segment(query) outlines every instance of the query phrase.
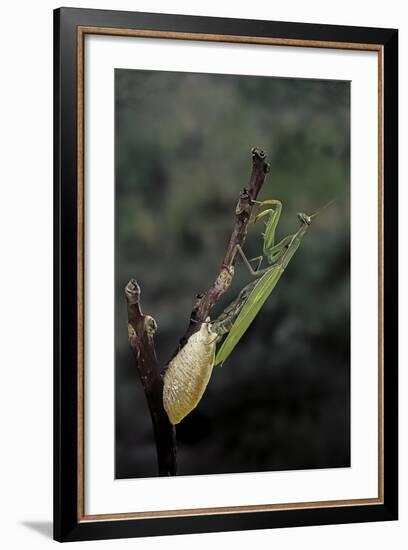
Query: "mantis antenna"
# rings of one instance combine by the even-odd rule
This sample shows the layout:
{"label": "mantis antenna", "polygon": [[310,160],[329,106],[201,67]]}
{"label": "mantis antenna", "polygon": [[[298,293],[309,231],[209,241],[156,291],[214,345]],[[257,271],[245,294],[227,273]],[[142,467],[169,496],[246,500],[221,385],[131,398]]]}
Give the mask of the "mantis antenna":
{"label": "mantis antenna", "polygon": [[327,203],[322,207],[311,215],[309,217],[312,219],[318,215],[323,211],[336,202],[336,199],[333,199]]}

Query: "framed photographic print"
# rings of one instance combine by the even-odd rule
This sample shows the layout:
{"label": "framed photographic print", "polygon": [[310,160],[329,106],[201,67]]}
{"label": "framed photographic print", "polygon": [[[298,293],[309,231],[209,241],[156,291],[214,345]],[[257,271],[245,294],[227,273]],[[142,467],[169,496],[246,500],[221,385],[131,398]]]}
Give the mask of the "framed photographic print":
{"label": "framed photographic print", "polygon": [[55,213],[54,537],[61,541],[207,532],[397,519],[397,30],[63,8],[54,13]]}

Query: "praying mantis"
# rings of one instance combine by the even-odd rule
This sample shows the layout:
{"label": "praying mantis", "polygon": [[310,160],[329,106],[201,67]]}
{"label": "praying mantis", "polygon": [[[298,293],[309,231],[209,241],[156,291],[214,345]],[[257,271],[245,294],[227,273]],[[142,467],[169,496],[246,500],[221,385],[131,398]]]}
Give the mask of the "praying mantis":
{"label": "praying mantis", "polygon": [[[178,424],[198,405],[205,391],[215,365],[224,363],[236,346],[252,322],[275,287],[299,246],[314,216],[300,213],[297,216],[301,224],[297,232],[282,239],[279,243],[275,245],[275,233],[282,211],[282,204],[279,200],[271,199],[262,202],[254,201],[259,208],[266,206],[272,207],[261,212],[250,222],[255,223],[261,219],[267,217],[265,232],[263,236],[263,255],[249,261],[240,245],[235,246],[232,262],[238,253],[251,274],[256,278],[243,288],[236,298],[213,323],[209,317],[202,325],[199,331],[190,336],[186,344],[170,362],[164,376],[163,405],[172,424]],[[216,346],[226,333],[227,336],[216,354]],[[270,266],[261,269],[261,266],[264,256]],[[252,261],[259,261],[256,269],[252,269]]]}
{"label": "praying mantis", "polygon": [[[317,213],[311,216],[304,213],[297,213],[301,225],[297,232],[282,239],[279,243],[275,245],[275,234],[282,210],[282,203],[278,200],[271,199],[260,202],[256,201],[259,206],[275,206],[258,214],[252,222],[256,223],[261,218],[267,217],[263,246],[263,255],[249,261],[241,247],[237,244],[235,254],[239,253],[248,270],[257,280],[243,289],[235,302],[235,307],[233,302],[213,324],[213,331],[221,337],[228,330],[228,334],[217,353],[214,365],[223,364],[232,352],[274,289],[290,261],[298,249],[307,230],[311,223],[312,219]],[[269,263],[268,267],[260,269],[264,256]],[[251,264],[252,261],[258,261],[258,267],[254,270]]]}
{"label": "praying mantis", "polygon": [[[263,238],[263,255],[249,261],[239,244],[235,248],[232,261],[234,261],[236,254],[240,255],[249,271],[256,279],[244,287],[236,298],[213,323],[209,317],[201,326],[200,330],[192,335],[186,344],[170,362],[164,378],[163,404],[172,424],[177,424],[197,406],[203,395],[211,376],[213,367],[218,364],[222,365],[232,352],[252,322],[275,287],[291,259],[299,247],[315,214],[309,216],[303,213],[296,214],[301,224],[297,232],[282,239],[279,243],[275,245],[275,235],[282,211],[282,204],[279,200],[271,199],[260,202],[254,201],[258,207],[273,206],[258,214],[250,223],[255,223],[264,217],[268,217]],[[216,354],[216,346],[226,333],[227,336]],[[268,263],[268,267],[260,269],[264,256]],[[252,269],[252,261],[259,261],[256,269]]]}

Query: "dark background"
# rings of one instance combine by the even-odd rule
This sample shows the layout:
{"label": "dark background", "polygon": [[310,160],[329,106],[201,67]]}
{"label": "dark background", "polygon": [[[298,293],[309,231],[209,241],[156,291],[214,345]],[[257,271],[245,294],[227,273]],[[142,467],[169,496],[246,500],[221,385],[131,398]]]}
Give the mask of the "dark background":
{"label": "dark background", "polygon": [[[248,182],[251,166],[250,147],[261,146],[267,151],[271,169],[259,198],[279,198],[285,205],[276,237],[280,239],[298,228],[297,211],[311,214],[333,198],[337,201],[314,220],[303,242],[269,300],[223,367],[216,367],[200,405],[177,428],[179,475],[350,466],[350,395],[349,379],[350,331],[349,244],[350,88],[347,82],[125,70],[115,70],[115,156],[116,160],[115,235],[115,316],[116,478],[157,476],[155,448],[149,411],[127,341],[127,317],[123,289],[129,278],[135,277],[142,288],[142,309],[157,320],[156,346],[161,364],[169,360],[186,328],[196,293],[206,290],[216,276],[232,226],[234,209],[240,191]],[[242,264],[237,266],[233,285],[213,314],[214,318],[250,278]],[[261,254],[262,240],[259,227],[251,229],[245,247],[249,258]]]}

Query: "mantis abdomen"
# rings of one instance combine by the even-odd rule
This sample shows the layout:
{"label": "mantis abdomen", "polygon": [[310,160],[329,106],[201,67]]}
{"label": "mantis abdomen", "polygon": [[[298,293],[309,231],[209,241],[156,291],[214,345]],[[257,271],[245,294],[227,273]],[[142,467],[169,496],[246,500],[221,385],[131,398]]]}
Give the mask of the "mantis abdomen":
{"label": "mantis abdomen", "polygon": [[163,403],[171,424],[177,424],[191,412],[201,400],[212,373],[214,364],[217,335],[212,331],[209,322],[204,322],[199,331],[191,336],[185,345],[170,362],[164,377]]}

